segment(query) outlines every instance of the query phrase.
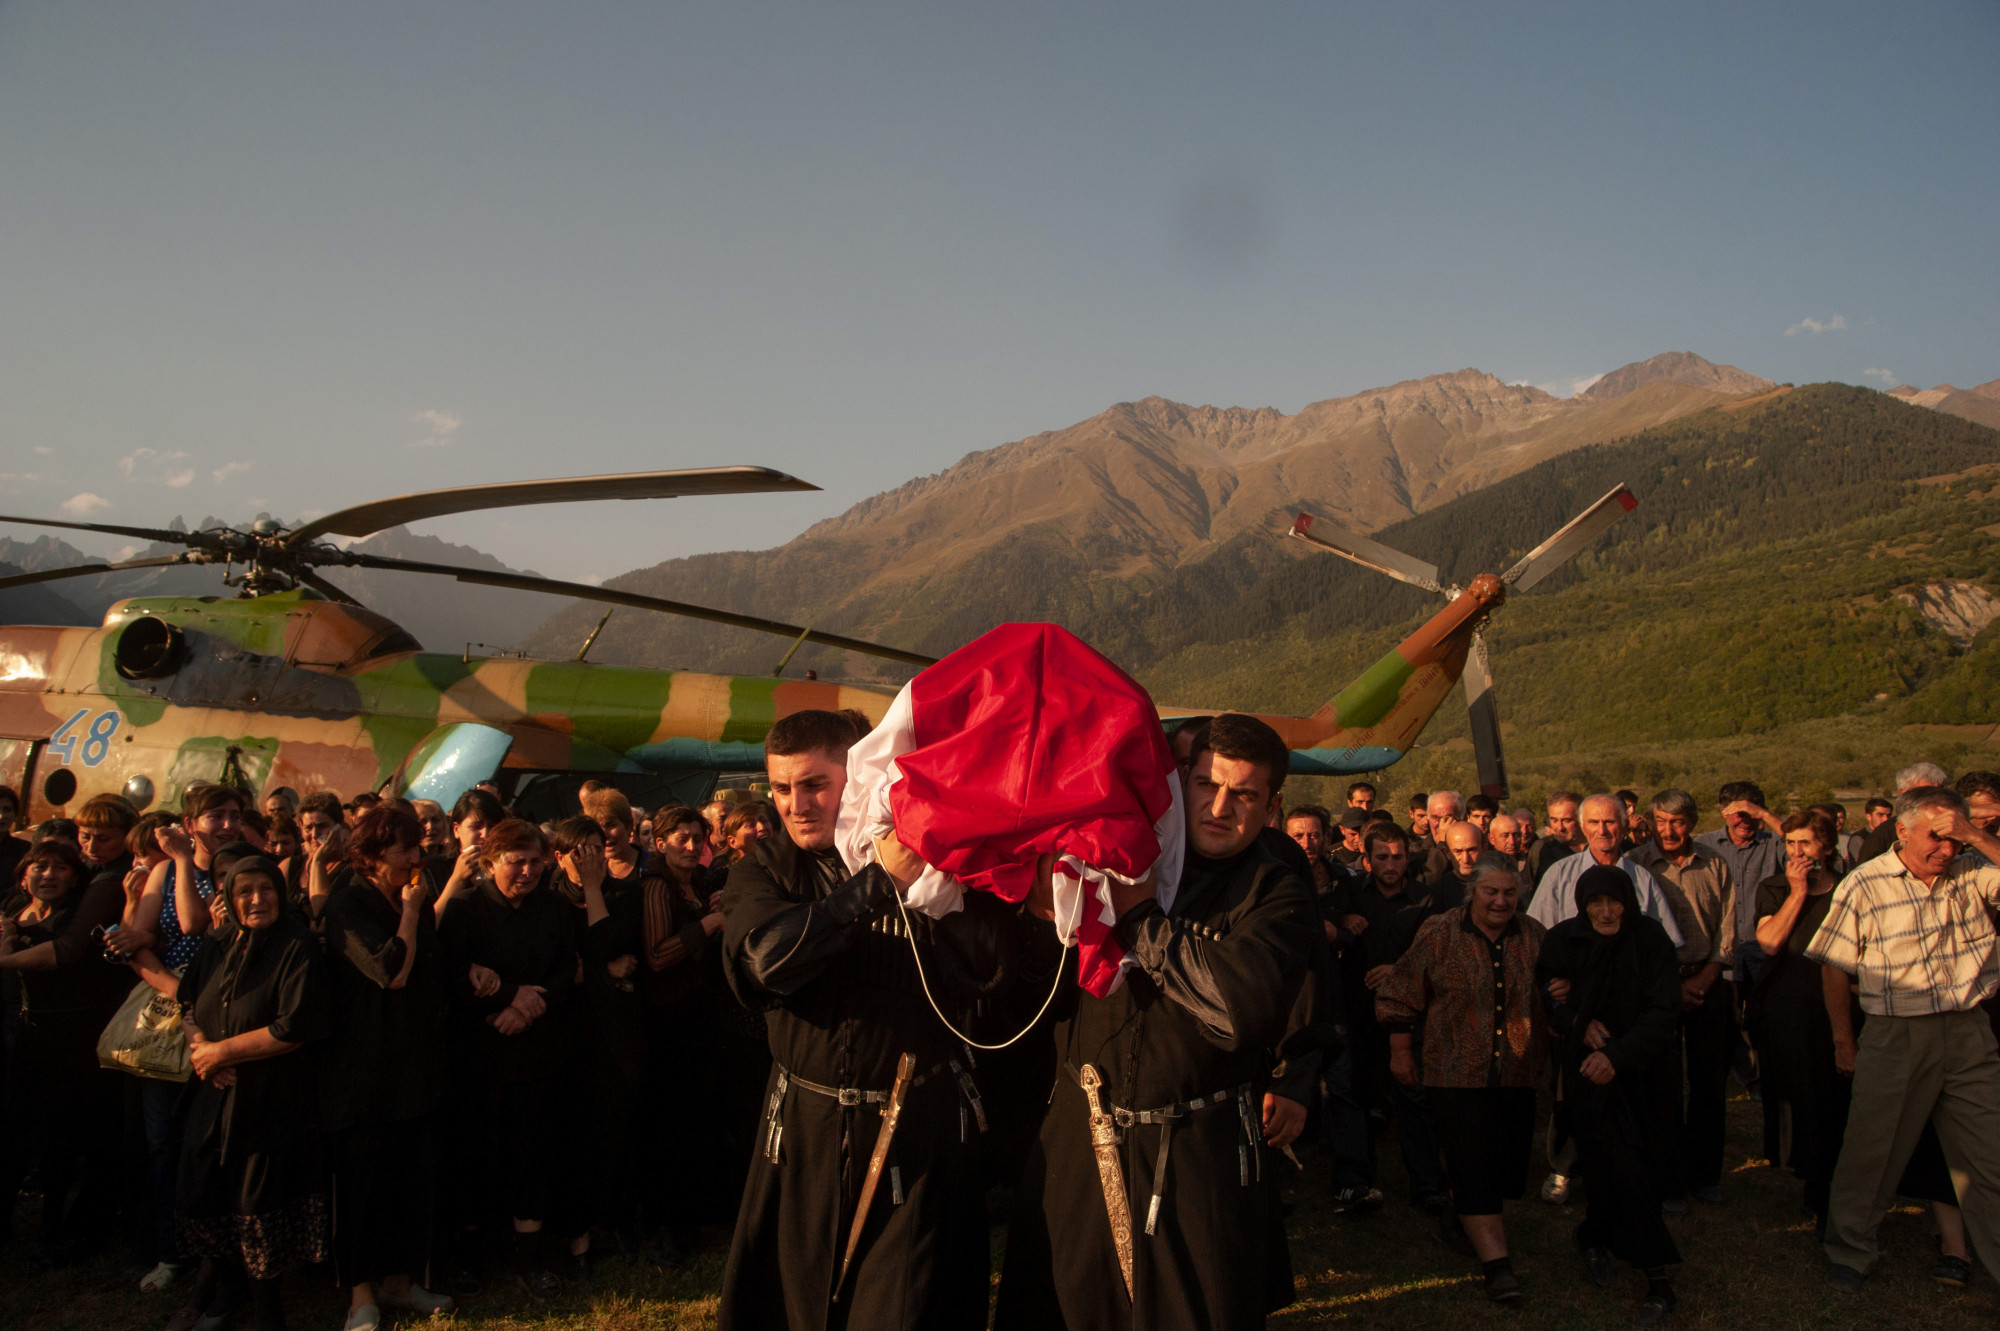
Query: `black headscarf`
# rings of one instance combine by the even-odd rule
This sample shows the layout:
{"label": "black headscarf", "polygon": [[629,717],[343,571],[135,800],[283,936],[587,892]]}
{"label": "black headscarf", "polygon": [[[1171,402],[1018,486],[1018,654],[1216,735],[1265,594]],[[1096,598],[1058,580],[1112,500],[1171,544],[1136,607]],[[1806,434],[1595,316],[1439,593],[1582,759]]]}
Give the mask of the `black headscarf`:
{"label": "black headscarf", "polygon": [[[1669,1033],[1678,1010],[1678,965],[1673,944],[1659,923],[1640,913],[1633,880],[1621,867],[1594,865],[1576,882],[1576,914],[1547,931],[1537,967],[1541,977],[1566,979],[1572,988],[1561,1012],[1563,1054],[1573,1063],[1583,1058],[1582,1034],[1592,1020],[1601,1021],[1614,1037],[1606,1052],[1624,1069],[1633,1064],[1648,1064],[1657,1056],[1663,1008]],[[1597,932],[1585,908],[1593,898],[1606,895],[1614,896],[1625,907],[1618,932],[1608,935]]]}

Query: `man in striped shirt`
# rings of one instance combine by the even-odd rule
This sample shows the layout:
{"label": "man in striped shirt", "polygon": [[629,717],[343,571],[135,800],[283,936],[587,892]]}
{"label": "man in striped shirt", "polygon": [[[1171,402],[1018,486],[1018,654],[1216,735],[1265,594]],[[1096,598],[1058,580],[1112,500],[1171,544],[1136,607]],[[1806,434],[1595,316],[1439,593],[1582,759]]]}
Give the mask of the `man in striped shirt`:
{"label": "man in striped shirt", "polygon": [[[2000,1054],[1981,1003],[2000,990],[2000,944],[1991,913],[2000,909],[2000,841],[1969,822],[1963,797],[1943,786],[1907,790],[1896,799],[1897,841],[1889,852],[1855,868],[1837,887],[1827,915],[1806,950],[1807,959],[1821,962],[1839,1069],[1854,1075],[1850,1116],[1832,1188],[1825,1244],[1829,1283],[1838,1290],[1855,1291],[1878,1256],[1878,1227],[1926,1121],[1934,1122],[1949,1166],[1972,1181],[1961,1193],[1966,1229],[1990,1272],[2000,1280]],[[1849,1018],[1850,985],[1867,1017],[1857,1046]]]}

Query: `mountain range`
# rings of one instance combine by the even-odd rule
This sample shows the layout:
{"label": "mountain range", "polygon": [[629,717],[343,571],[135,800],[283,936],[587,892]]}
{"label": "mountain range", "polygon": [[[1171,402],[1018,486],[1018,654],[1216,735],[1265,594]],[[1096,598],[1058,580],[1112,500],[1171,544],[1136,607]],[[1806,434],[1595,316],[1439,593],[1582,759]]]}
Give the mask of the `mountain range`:
{"label": "mountain range", "polygon": [[1961,390],[1949,384],[1943,384],[1924,391],[1906,383],[1888,391],[1889,395],[1914,405],[1942,411],[1995,428],[2000,428],[2000,379],[1993,379],[1969,389]]}
{"label": "mountain range", "polygon": [[[1271,538],[1302,508],[1363,532],[1426,511],[1563,453],[1778,389],[1768,380],[1679,351],[1621,367],[1570,400],[1470,368],[1310,404],[1292,415],[1273,408],[1190,406],[1155,396],[1118,404],[1078,424],[974,453],[947,469],[870,498],[771,550],[709,554],[667,561],[608,580],[615,587],[789,620],[941,654],[1005,619],[1044,618],[1069,622],[1123,663],[1142,666],[1172,635],[1172,619],[1206,598],[1225,598],[1301,553]],[[784,648],[742,631],[655,616],[615,620],[598,645],[602,659],[753,671],[767,669]],[[571,606],[527,637],[525,648],[550,653],[581,639],[594,618],[587,606]],[[816,651],[799,662],[880,677],[881,663]]]}

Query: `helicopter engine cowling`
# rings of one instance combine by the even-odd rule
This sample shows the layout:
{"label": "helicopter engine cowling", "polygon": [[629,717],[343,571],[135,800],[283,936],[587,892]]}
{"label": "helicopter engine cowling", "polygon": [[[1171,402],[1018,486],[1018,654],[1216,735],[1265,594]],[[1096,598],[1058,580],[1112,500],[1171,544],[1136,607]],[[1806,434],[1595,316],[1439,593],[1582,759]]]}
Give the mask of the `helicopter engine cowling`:
{"label": "helicopter engine cowling", "polygon": [[114,665],[119,675],[128,680],[148,680],[168,677],[179,670],[186,657],[186,638],[179,627],[153,615],[144,615],[130,621],[122,630],[113,651]]}

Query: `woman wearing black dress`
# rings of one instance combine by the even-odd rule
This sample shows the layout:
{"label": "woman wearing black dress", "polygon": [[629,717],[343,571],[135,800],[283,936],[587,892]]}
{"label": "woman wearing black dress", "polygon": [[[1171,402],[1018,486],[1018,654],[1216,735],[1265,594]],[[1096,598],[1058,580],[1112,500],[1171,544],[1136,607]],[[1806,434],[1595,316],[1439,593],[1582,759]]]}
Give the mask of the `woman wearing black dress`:
{"label": "woman wearing black dress", "polygon": [[218,1331],[247,1291],[252,1295],[257,1331],[275,1331],[283,1326],[279,1281],[289,1266],[325,1260],[328,1236],[328,1208],[318,1147],[315,1067],[306,1046],[329,1036],[333,1020],[325,963],[318,940],[300,915],[287,910],[283,872],[275,862],[253,854],[232,863],[220,891],[237,926],[210,936],[190,964],[177,989],[197,1083],[189,1097],[178,1183],[180,1249],[214,1259],[218,1287],[197,1331]]}
{"label": "woman wearing black dress", "polygon": [[[666,1141],[718,1141],[718,1149],[681,1162],[657,1155],[644,1183],[650,1208],[664,1226],[657,1253],[670,1262],[691,1242],[698,1224],[728,1219],[740,1193],[740,1164],[747,1164],[747,1148],[739,1153],[719,1140],[726,1115],[718,1095],[723,1053],[723,1005],[733,1003],[721,973],[719,885],[707,882],[699,859],[708,827],[697,810],[679,804],[660,809],[653,821],[661,872],[642,885],[643,966],[638,980],[647,1032],[648,1080],[645,1102],[656,1109],[658,1129]],[[728,1192],[733,1178],[738,1192]]]}
{"label": "woman wearing black dress", "polygon": [[1671,1141],[1680,1084],[1678,1035],[1681,994],[1676,948],[1659,924],[1640,913],[1632,879],[1616,866],[1594,866],[1576,882],[1577,914],[1549,929],[1539,954],[1538,973],[1544,980],[1566,982],[1553,988],[1549,1022],[1556,1037],[1560,1085],[1588,1187],[1588,1211],[1576,1234],[1594,1284],[1608,1288],[1612,1282],[1611,1255],[1644,1271],[1649,1286],[1631,1321],[1637,1326],[1661,1325],[1677,1303],[1666,1269],[1681,1258],[1660,1212],[1674,1155],[1660,1146]]}
{"label": "woman wearing black dress", "polygon": [[[18,864],[17,884],[23,895],[11,895],[0,921],[0,970],[8,979],[6,1121],[21,1135],[18,1143],[0,1156],[0,1234],[4,1234],[29,1163],[39,1160],[43,1204],[38,1265],[61,1264],[102,1239],[116,1202],[113,1149],[117,1143],[121,1095],[120,1074],[100,1068],[96,1055],[97,1037],[132,985],[126,968],[107,964],[91,930],[97,925],[116,924],[124,896],[121,885],[91,889],[92,870],[73,843],[52,838],[32,845]],[[78,1185],[73,1206],[70,1200],[71,1183]]]}
{"label": "woman wearing black dress", "polygon": [[[1791,1149],[1787,1163],[1804,1184],[1805,1200],[1824,1234],[1830,1185],[1846,1130],[1853,1073],[1840,1071],[1819,967],[1803,955],[1826,916],[1838,881],[1835,825],[1825,814],[1809,810],[1790,815],[1781,825],[1787,855],[1786,870],[1758,885],[1755,909],[1757,943],[1770,960],[1749,1002],[1749,1017],[1767,1100],[1775,1099],[1790,1113]],[[1956,1193],[1936,1133],[1927,1126],[1898,1187],[1902,1196],[1930,1203],[1940,1236],[1941,1258],[1932,1275],[1944,1283],[1963,1285],[1971,1272]],[[1856,1003],[1851,1009],[1853,1030],[1858,1034],[1865,1017]]]}
{"label": "woman wearing black dress", "polygon": [[1805,1182],[1805,1201],[1824,1227],[1831,1179],[1845,1123],[1849,1084],[1836,1070],[1832,1032],[1825,1004],[1820,967],[1803,954],[1826,915],[1839,877],[1830,867],[1831,821],[1808,813],[1791,815],[1783,824],[1787,855],[1786,871],[1755,886],[1756,940],[1769,961],[1749,1002],[1750,1026],[1757,1046],[1764,1097],[1790,1111],[1791,1137],[1790,1168]]}
{"label": "woman wearing black dress", "polygon": [[644,1019],[636,985],[642,941],[640,887],[634,879],[619,884],[608,872],[605,839],[599,823],[581,814],[555,823],[549,834],[557,866],[550,884],[573,907],[582,956],[580,1001],[572,1007],[565,1114],[571,1130],[563,1135],[578,1146],[567,1173],[563,1211],[570,1240],[570,1275],[576,1279],[588,1278],[591,1265],[589,1230],[598,1223],[609,1224],[628,1253],[637,1251],[638,1191],[634,1182],[632,1136],[646,1064]]}
{"label": "woman wearing black dress", "polygon": [[544,885],[550,848],[539,826],[511,818],[486,834],[480,857],[482,876],[441,921],[440,932],[454,1008],[451,1038],[460,1050],[469,1099],[477,1111],[458,1127],[483,1134],[475,1149],[485,1169],[463,1182],[482,1184],[489,1194],[492,1219],[507,1216],[513,1272],[536,1299],[550,1299],[561,1291],[560,1255],[549,1249],[542,1230],[551,1213],[553,1174],[560,1161],[562,1076],[566,1058],[567,1015],[578,966],[574,911],[560,895]]}
{"label": "woman wearing black dress", "polygon": [[419,872],[421,824],[413,814],[384,804],[363,814],[346,846],[349,869],[326,900],[321,917],[336,1016],[333,1037],[320,1049],[320,1113],[333,1168],[335,1257],[340,1281],[352,1294],[345,1331],[377,1331],[384,1307],[425,1313],[450,1312],[455,1303],[412,1282],[427,1262],[434,1201],[434,1117],[443,1089],[446,1005],[443,962],[424,876]]}

